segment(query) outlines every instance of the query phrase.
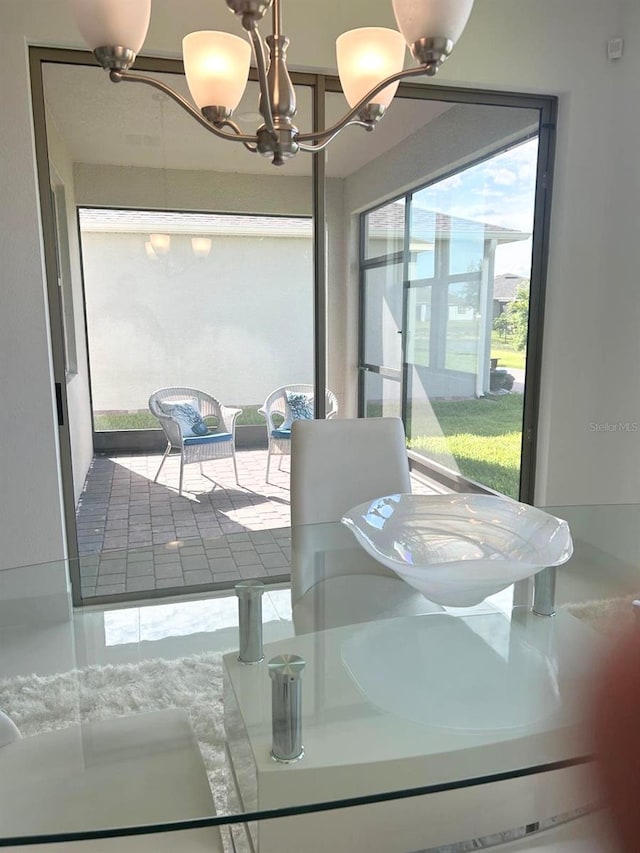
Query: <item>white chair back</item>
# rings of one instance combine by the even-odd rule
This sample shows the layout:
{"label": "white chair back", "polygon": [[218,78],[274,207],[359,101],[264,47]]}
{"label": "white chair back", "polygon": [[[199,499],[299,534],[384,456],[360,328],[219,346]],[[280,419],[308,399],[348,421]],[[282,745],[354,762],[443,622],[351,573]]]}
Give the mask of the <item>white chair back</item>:
{"label": "white chair back", "polygon": [[[327,531],[325,523],[339,521],[345,512],[357,504],[388,494],[409,493],[411,488],[403,422],[394,418],[301,421],[293,422],[292,433],[291,495],[292,549],[291,567],[292,600],[294,604],[308,591],[322,581],[337,577],[360,575],[374,575],[396,578],[395,574],[357,547],[350,531],[340,525]],[[325,628],[329,621],[323,617],[314,621]]]}
{"label": "white chair back", "polygon": [[310,524],[338,521],[347,510],[360,503],[386,494],[409,493],[411,489],[404,429],[400,418],[370,418],[366,419],[348,419],[295,421],[292,427],[291,502],[291,519],[293,525]]}

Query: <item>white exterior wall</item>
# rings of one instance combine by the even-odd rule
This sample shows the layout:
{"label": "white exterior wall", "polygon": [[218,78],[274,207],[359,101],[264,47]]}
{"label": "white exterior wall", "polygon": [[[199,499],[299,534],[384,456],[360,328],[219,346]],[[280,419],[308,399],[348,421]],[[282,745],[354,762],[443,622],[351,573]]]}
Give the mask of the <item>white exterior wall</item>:
{"label": "white exterior wall", "polygon": [[[538,444],[539,500],[551,504],[639,500],[640,443],[636,434],[591,432],[589,423],[634,418],[640,296],[636,282],[640,261],[640,243],[634,233],[639,196],[636,156],[639,145],[640,9],[633,0],[477,0],[467,31],[438,79],[440,83],[559,94],[560,108],[541,405],[541,432]],[[64,552],[56,430],[35,169],[26,44],[81,46],[66,0],[4,0],[0,8],[0,58],[3,87],[3,112],[0,124],[0,277],[0,345],[3,357],[2,396],[12,402],[0,410],[0,479],[0,566],[52,559]],[[334,68],[333,40],[342,30],[361,25],[393,25],[388,0],[357,0],[336,5],[335,14],[328,14],[325,5],[300,0],[287,6],[287,30],[292,39],[290,54],[292,67]],[[155,0],[152,25],[145,49],[148,54],[177,56],[183,30],[230,25],[227,8],[199,0],[183,2],[177,15],[174,0]],[[613,34],[626,37],[626,56],[616,64],[606,60],[606,40]]]}
{"label": "white exterior wall", "polygon": [[248,237],[213,237],[210,255],[205,259],[195,259],[191,253],[189,235],[172,235],[170,254],[152,261],[145,255],[144,242],[148,234],[84,232],[82,243],[92,375],[94,410],[145,410],[150,393],[164,386],[187,386],[204,390],[228,405],[261,405],[269,393],[281,385],[313,381],[313,263],[311,238]]}
{"label": "white exterior wall", "polygon": [[[167,170],[159,177],[159,170],[76,164],[74,170],[77,203],[81,205],[230,213],[302,215],[309,216],[312,212],[312,186],[309,177],[289,177],[282,170],[273,175],[263,176],[183,170]],[[347,345],[347,320],[344,309],[348,284],[344,276],[346,242],[343,224],[343,180],[331,179],[327,181],[328,235],[328,385],[337,396],[340,413],[345,414],[350,400],[345,394],[345,349]],[[289,359],[286,378],[272,387],[291,381],[291,359],[294,349],[286,347],[283,335],[278,356],[281,368],[271,371],[273,375],[283,375],[285,358]],[[299,316],[299,328],[307,329],[312,320],[312,303],[308,303]],[[299,353],[305,359],[309,347],[313,347],[313,328]],[[282,261],[279,256],[271,268],[272,277],[281,272]],[[312,382],[312,371],[307,378],[298,380]],[[287,278],[287,261],[282,273]],[[355,399],[350,413],[355,416]]]}

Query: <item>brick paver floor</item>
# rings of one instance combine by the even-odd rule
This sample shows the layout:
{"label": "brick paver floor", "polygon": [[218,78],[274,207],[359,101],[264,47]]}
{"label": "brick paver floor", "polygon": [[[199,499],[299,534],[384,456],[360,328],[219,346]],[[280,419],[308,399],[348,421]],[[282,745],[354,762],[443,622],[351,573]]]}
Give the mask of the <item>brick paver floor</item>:
{"label": "brick paver floor", "polygon": [[[168,458],[157,484],[152,483],[160,460],[160,455],[95,456],[77,510],[77,522],[82,598],[145,593],[157,590],[193,591],[194,587],[228,588],[242,578],[266,577],[287,579],[289,572],[290,540],[289,457],[282,458],[282,471],[278,467],[278,458],[271,464],[270,483],[265,483],[266,450],[238,451],[239,486],[235,481],[232,460],[226,458],[205,464],[203,478],[197,465],[185,466],[183,496],[178,496],[179,456]],[[432,485],[412,477],[414,492],[433,493]]]}

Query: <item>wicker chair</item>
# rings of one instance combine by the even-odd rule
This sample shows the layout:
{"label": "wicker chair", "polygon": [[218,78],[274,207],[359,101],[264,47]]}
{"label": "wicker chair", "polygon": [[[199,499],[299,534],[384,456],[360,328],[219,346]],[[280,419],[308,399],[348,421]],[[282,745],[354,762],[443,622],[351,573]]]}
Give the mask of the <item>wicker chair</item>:
{"label": "wicker chair", "polygon": [[[271,458],[272,454],[280,456],[279,470],[282,464],[282,457],[291,454],[291,415],[287,405],[287,392],[313,394],[314,386],[310,384],[295,384],[280,387],[273,391],[266,399],[259,411],[265,418],[267,422],[268,440],[268,454],[265,480],[268,482]],[[327,389],[325,406],[327,419],[334,417],[338,411],[338,404],[335,394]]]}
{"label": "wicker chair", "polygon": [[[182,495],[184,465],[196,462],[200,463],[200,471],[203,475],[202,463],[211,460],[232,457],[236,480],[238,484],[238,473],[235,455],[235,426],[236,420],[242,409],[226,407],[209,394],[196,389],[185,387],[171,387],[155,391],[149,398],[149,409],[158,419],[167,438],[167,446],[154,480],[156,482],[166,459],[173,449],[180,453],[179,495]],[[203,436],[184,437],[178,419],[163,411],[162,404],[183,402],[196,400],[202,419],[213,418],[217,419],[217,429]]]}

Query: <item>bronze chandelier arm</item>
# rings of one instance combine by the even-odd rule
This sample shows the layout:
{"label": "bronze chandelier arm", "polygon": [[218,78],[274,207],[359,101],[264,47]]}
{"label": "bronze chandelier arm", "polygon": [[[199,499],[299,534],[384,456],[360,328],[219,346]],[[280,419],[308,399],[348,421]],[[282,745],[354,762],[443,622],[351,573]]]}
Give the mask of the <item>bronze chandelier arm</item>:
{"label": "bronze chandelier arm", "polygon": [[[298,142],[315,142],[333,136],[354,119],[358,114],[372,99],[376,95],[389,85],[406,78],[430,74],[431,64],[426,63],[417,67],[400,71],[386,78],[369,91],[358,103],[337,122],[326,130],[308,133],[300,133],[297,138]],[[363,122],[364,126],[372,126],[368,123]]]}
{"label": "bronze chandelier arm", "polygon": [[310,145],[303,143],[299,143],[300,150],[312,153],[324,150],[334,138],[346,128],[352,126],[362,126],[369,130],[373,130],[374,126],[371,122],[357,120],[348,122],[338,129],[329,137],[325,140],[314,145]]}
{"label": "bronze chandelier arm", "polygon": [[[234,122],[229,119],[223,119],[218,124],[218,128],[227,127],[231,128],[236,136],[243,135],[238,125]],[[253,153],[257,153],[257,145],[243,142],[244,147],[249,151]],[[228,138],[225,134],[225,138]]]}
{"label": "bronze chandelier arm", "polygon": [[126,71],[116,70],[110,70],[110,77],[113,82],[138,82],[154,87],[171,98],[207,130],[222,139],[241,142],[245,144],[255,144],[257,140],[255,135],[242,134],[237,127],[227,120],[220,122],[221,126],[230,126],[235,130],[235,134],[229,134],[222,131],[210,122],[181,95],[162,82],[153,78]]}

